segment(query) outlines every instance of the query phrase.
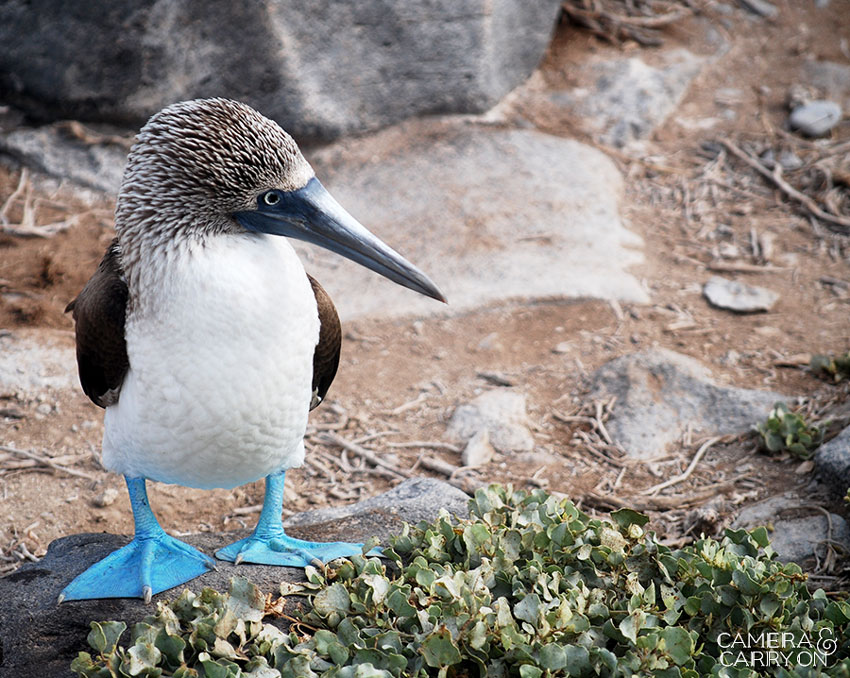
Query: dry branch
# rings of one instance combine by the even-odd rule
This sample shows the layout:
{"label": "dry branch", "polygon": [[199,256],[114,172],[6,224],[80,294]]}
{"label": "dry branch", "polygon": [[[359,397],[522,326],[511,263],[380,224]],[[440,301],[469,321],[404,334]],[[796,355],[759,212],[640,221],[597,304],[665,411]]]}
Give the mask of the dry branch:
{"label": "dry branch", "polygon": [[626,2],[614,0],[565,0],[562,4],[563,13],[572,21],[599,36],[615,44],[631,39],[645,46],[660,46],[663,42],[658,30],[674,23],[693,13],[693,9],[686,3],[661,3],[656,1],[634,0]]}
{"label": "dry branch", "polygon": [[667,480],[643,491],[642,495],[655,495],[661,490],[684,481],[690,476],[706,452],[715,444],[724,438],[721,436],[715,436],[706,441],[697,451],[689,465],[683,473]]}
{"label": "dry branch", "polygon": [[90,480],[95,480],[95,477],[88,473],[74,469],[68,467],[57,463],[52,459],[28,450],[23,450],[6,446],[0,446],[0,451],[6,452],[26,458],[46,467],[66,473],[66,474],[83,478]]}
{"label": "dry branch", "polygon": [[839,227],[839,231],[843,233],[850,233],[850,218],[824,211],[812,198],[793,187],[781,177],[782,168],[780,163],[776,163],[773,172],[757,160],[731,142],[724,140],[719,141],[727,150],[775,184],[787,196],[798,202],[814,216],[823,221]]}
{"label": "dry branch", "polygon": [[322,441],[335,445],[355,454],[371,464],[388,472],[397,477],[408,478],[411,474],[388,463],[381,459],[373,452],[333,432],[326,432],[317,437]]}

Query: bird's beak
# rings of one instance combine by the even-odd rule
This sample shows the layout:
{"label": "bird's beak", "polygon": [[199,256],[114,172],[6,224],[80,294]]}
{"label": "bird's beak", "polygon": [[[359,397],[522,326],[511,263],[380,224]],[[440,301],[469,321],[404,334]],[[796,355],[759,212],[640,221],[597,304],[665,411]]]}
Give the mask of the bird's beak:
{"label": "bird's beak", "polygon": [[[274,191],[260,196],[257,209],[238,212],[232,215],[246,230],[295,238],[320,246],[358,263],[401,285],[445,303],[445,298],[436,286],[425,274],[366,229],[337,202],[314,176],[303,188],[293,191]],[[266,197],[276,200],[273,204],[267,204]]]}

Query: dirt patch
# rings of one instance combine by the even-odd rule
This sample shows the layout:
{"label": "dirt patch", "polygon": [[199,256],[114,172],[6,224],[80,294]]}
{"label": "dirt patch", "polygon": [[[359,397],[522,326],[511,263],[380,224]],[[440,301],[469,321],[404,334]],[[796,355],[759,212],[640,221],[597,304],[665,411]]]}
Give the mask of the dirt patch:
{"label": "dirt patch", "polygon": [[[672,349],[707,363],[720,381],[748,388],[768,388],[801,397],[819,417],[840,407],[848,389],[825,383],[801,368],[808,354],[847,352],[850,240],[812,215],[722,146],[725,139],[759,159],[767,149],[792,151],[810,165],[850,139],[850,127],[844,122],[825,143],[802,139],[785,130],[788,94],[807,59],[847,62],[846,43],[850,18],[839,1],[825,7],[782,1],[777,20],[743,20],[708,14],[679,21],[664,30],[665,45],[714,56],[671,119],[647,142],[648,152],[638,158],[607,148],[627,178],[623,217],[646,240],[646,263],[635,269],[651,292],[653,303],[644,306],[557,300],[491,306],[458,316],[420,320],[348,322],[340,372],[324,406],[313,414],[306,466],[290,472],[285,509],[290,511],[351,502],[394,486],[407,473],[436,473],[428,468],[460,464],[460,454],[442,438],[453,409],[482,391],[507,384],[527,394],[537,447],[528,455],[499,456],[483,468],[455,473],[451,480],[468,488],[495,480],[567,494],[589,510],[613,508],[622,502],[651,511],[655,528],[672,543],[721,530],[744,502],[809,485],[811,467],[789,457],[764,458],[749,437],[712,444],[687,480],[652,496],[642,491],[684,471],[704,440],[686,436],[679,450],[646,463],[630,464],[606,447],[594,420],[604,423],[607,404],[588,402],[586,375],[617,355],[654,346]],[[54,459],[54,466],[8,451],[0,468],[0,572],[43,550],[54,537],[81,531],[131,532],[132,521],[121,479],[102,470],[97,462],[103,415],[80,394],[32,402],[0,393],[2,445]],[[74,225],[47,239],[0,235],[0,328],[73,328],[63,309],[90,276],[111,237],[110,221],[89,205],[64,197],[58,202],[35,187],[29,200],[41,200],[33,221],[44,225],[78,215]],[[152,483],[151,500],[164,525],[175,534],[252,526],[262,499],[261,482],[231,491],[200,491]],[[655,52],[630,41],[616,48],[587,32],[564,22],[543,65],[539,100],[525,98],[520,112],[546,133],[581,137],[580,125],[545,100],[543,87],[564,88],[575,82],[575,68],[588,53],[637,54],[651,62]],[[710,307],[701,294],[703,284],[716,273],[774,289],[782,298],[770,314],[737,315]],[[19,187],[20,172],[0,167],[0,205]],[[355,446],[371,449],[398,473],[363,461]],[[6,212],[10,224],[24,218],[25,201],[18,199]],[[98,508],[94,501],[110,486],[120,490],[115,502]],[[329,431],[353,445],[348,451],[326,441]],[[847,191],[834,170],[830,189]],[[717,35],[728,45],[718,58]]]}

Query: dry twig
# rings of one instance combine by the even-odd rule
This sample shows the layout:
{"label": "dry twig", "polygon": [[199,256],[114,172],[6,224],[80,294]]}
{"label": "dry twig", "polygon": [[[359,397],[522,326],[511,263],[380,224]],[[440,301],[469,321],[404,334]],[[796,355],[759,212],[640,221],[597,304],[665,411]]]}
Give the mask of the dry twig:
{"label": "dry twig", "polygon": [[405,478],[410,477],[410,473],[394,466],[381,459],[373,452],[333,432],[325,432],[319,438],[321,441],[341,447],[359,456],[376,467],[381,468],[395,476]]}
{"label": "dry twig", "polygon": [[[610,42],[617,44],[624,40],[634,40],[644,46],[660,46],[663,42],[657,29],[665,27],[693,13],[691,7],[680,4],[641,0],[629,0],[618,2],[614,0],[565,0],[562,4],[562,8],[567,17],[571,20]],[[642,11],[639,15],[636,10]]]}
{"label": "dry twig", "polygon": [[90,480],[95,480],[95,477],[88,473],[67,467],[59,464],[49,458],[31,451],[14,448],[0,445],[0,451],[7,452],[27,458],[36,462],[39,464],[55,470],[63,472],[69,475],[80,477]]}
{"label": "dry twig", "polygon": [[689,465],[683,473],[667,480],[643,491],[642,495],[655,495],[661,490],[682,482],[688,478],[694,470],[699,462],[707,451],[709,449],[718,442],[722,440],[724,436],[715,436],[706,441],[697,451]]}
{"label": "dry twig", "polygon": [[721,144],[728,150],[745,163],[771,181],[785,194],[798,202],[810,212],[814,217],[838,227],[840,233],[850,233],[850,218],[826,212],[810,197],[792,186],[781,177],[782,169],[781,164],[777,162],[772,172],[760,162],[731,142],[726,140],[720,140]]}

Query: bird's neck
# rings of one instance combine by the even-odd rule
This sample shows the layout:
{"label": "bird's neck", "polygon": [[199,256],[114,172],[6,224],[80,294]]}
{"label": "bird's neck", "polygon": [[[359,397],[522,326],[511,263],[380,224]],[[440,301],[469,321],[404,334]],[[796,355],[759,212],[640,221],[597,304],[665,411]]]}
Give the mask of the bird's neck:
{"label": "bird's neck", "polygon": [[230,226],[211,219],[201,219],[197,217],[172,218],[165,222],[154,217],[128,222],[121,220],[119,212],[116,222],[116,230],[121,258],[121,263],[131,294],[145,287],[155,287],[163,284],[189,260],[202,254],[211,243],[237,236],[226,232]]}

